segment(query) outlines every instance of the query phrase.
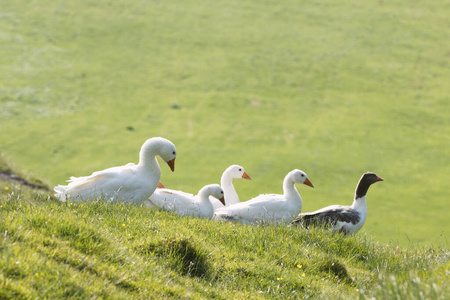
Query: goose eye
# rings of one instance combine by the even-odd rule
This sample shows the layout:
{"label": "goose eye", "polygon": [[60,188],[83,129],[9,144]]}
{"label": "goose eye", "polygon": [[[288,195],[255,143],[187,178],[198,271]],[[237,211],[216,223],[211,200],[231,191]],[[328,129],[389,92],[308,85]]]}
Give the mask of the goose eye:
{"label": "goose eye", "polygon": [[240,171],[242,171],[241,167],[239,170]]}
{"label": "goose eye", "polygon": [[173,155],[177,154],[175,153],[177,152],[173,151]]}
{"label": "goose eye", "polygon": [[301,174],[302,177],[304,177],[304,174]]}

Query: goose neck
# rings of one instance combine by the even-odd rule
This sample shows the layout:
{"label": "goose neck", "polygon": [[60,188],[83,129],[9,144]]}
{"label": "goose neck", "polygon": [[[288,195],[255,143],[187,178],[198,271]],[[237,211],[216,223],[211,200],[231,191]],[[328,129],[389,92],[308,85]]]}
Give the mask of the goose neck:
{"label": "goose neck", "polygon": [[232,180],[229,176],[225,176],[225,173],[221,178],[220,182],[222,187],[233,187]]}
{"label": "goose neck", "polygon": [[204,188],[203,188],[199,191],[198,196],[198,201],[201,203],[209,202],[208,191]]}
{"label": "goose neck", "polygon": [[155,155],[150,155],[142,156],[141,154],[140,158],[139,163],[138,165],[147,169],[156,169],[160,170],[159,164]]}
{"label": "goose neck", "polygon": [[286,199],[302,201],[301,197],[297,190],[295,186],[295,182],[287,176],[284,180],[283,185],[283,191]]}
{"label": "goose neck", "polygon": [[143,166],[146,168],[154,168],[156,165],[159,169],[159,165],[157,161],[156,157],[158,154],[158,149],[160,149],[160,143],[158,140],[150,139],[151,140],[147,140],[141,148],[139,154],[139,165]]}
{"label": "goose neck", "polygon": [[366,196],[362,196],[364,197],[355,197],[354,201],[353,202],[352,206],[355,210],[362,211],[366,211],[367,209],[366,200]]}
{"label": "goose neck", "polygon": [[372,182],[369,181],[363,177],[362,177],[358,183],[355,192],[355,199],[365,197]]}
{"label": "goose neck", "polygon": [[213,214],[214,210],[214,208],[212,204],[209,199],[210,194],[208,190],[209,189],[203,188],[199,191],[197,199],[198,203],[198,204],[201,208],[203,210],[207,211],[208,215],[209,213]]}
{"label": "goose neck", "polygon": [[231,178],[226,178],[222,177],[221,180],[221,186],[224,192],[226,206],[234,204],[239,203],[239,198],[234,188]]}

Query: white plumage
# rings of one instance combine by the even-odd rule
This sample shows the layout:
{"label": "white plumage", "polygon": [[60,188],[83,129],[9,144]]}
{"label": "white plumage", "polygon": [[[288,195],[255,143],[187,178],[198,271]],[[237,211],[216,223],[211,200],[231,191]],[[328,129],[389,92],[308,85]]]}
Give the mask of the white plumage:
{"label": "white plumage", "polygon": [[287,174],[283,183],[283,195],[272,194],[260,195],[248,201],[217,209],[214,214],[213,219],[223,221],[230,221],[241,222],[245,224],[255,224],[266,223],[270,224],[289,223],[299,214],[302,208],[302,198],[295,187],[295,183],[305,184],[313,187],[311,182],[303,171],[295,169]]}
{"label": "white plumage", "polygon": [[85,201],[97,199],[102,197],[106,200],[116,201],[119,200],[130,202],[136,204],[140,204],[154,192],[159,182],[161,174],[161,170],[157,161],[156,156],[160,156],[168,164],[173,172],[176,155],[176,149],[173,143],[166,139],[159,137],[155,137],[147,140],[142,146],[140,151],[138,164],[130,163],[124,166],[115,167],[96,172],[89,176],[81,177],[71,177],[68,185],[59,185],[54,188],[56,197],[61,201],[65,202],[69,198],[74,201]]}
{"label": "white plumage", "polygon": [[251,177],[247,174],[242,166],[236,165],[232,165],[226,169],[223,173],[221,177],[220,183],[225,195],[225,204],[223,204],[214,197],[210,197],[210,200],[215,210],[224,206],[232,205],[240,202],[239,197],[234,187],[232,182],[234,178],[239,179],[237,178],[242,178],[246,179],[251,180]]}
{"label": "white plumage", "polygon": [[197,196],[185,192],[168,189],[157,189],[144,203],[145,206],[153,208],[160,208],[164,210],[171,211],[184,216],[190,216],[211,219],[214,213],[214,209],[208,197],[212,196],[219,199],[224,204],[224,192],[218,184],[211,184],[203,187],[199,192]]}

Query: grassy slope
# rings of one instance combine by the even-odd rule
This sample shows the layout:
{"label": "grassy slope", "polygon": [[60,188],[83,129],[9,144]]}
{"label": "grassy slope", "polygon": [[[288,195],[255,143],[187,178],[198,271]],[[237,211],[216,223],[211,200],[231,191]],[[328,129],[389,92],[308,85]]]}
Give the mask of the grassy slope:
{"label": "grassy slope", "polygon": [[130,205],[99,203],[61,203],[44,193],[0,181],[0,233],[0,299],[57,298],[97,298],[118,299],[179,298],[183,299],[202,298],[226,299],[233,298],[266,298],[293,299],[314,297],[327,298],[354,298],[359,295],[361,299],[445,299],[450,291],[448,276],[450,267],[448,251],[434,247],[422,247],[405,250],[376,243],[362,234],[348,237],[319,230],[310,232],[293,228],[227,224],[183,217]]}
{"label": "grassy slope", "polygon": [[448,106],[448,55],[443,44],[448,34],[448,4],[432,1],[374,3],[321,1],[312,3],[293,1],[187,1],[171,2],[83,1],[60,2],[41,1],[10,1],[2,4],[0,19],[0,123],[0,151],[19,165],[54,184],[61,183],[71,175],[84,175],[96,170],[137,160],[137,151],[145,139],[152,136],[165,136],[177,145],[179,155],[175,174],[163,167],[163,181],[167,186],[192,192],[213,181],[218,182],[222,171],[233,162],[243,165],[254,180],[250,182],[235,182],[243,201],[263,192],[280,192],[282,179],[293,167],[306,171],[317,188],[313,189],[300,188],[304,201],[304,212],[335,203],[350,203],[357,180],[367,170],[375,171],[387,181],[371,188],[369,195],[369,218],[364,230],[381,242],[394,241],[403,244],[419,242],[445,244],[450,227],[443,212],[447,209],[446,176],[449,172]]}

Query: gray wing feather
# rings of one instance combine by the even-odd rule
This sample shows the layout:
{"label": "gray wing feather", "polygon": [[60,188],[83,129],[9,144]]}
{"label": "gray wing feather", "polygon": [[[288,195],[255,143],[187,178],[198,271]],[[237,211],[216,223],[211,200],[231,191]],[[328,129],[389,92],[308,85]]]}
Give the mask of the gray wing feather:
{"label": "gray wing feather", "polygon": [[222,221],[230,221],[235,222],[239,221],[240,218],[238,216],[231,214],[223,213],[219,214],[215,213],[213,216],[214,221],[215,220]]}
{"label": "gray wing feather", "polygon": [[310,213],[306,213],[300,214],[297,218],[292,221],[292,224],[301,225],[307,228],[312,225],[321,225],[326,227],[333,226],[339,221],[344,222],[355,224],[359,222],[360,218],[360,214],[348,206],[336,206],[329,209],[324,209]]}

